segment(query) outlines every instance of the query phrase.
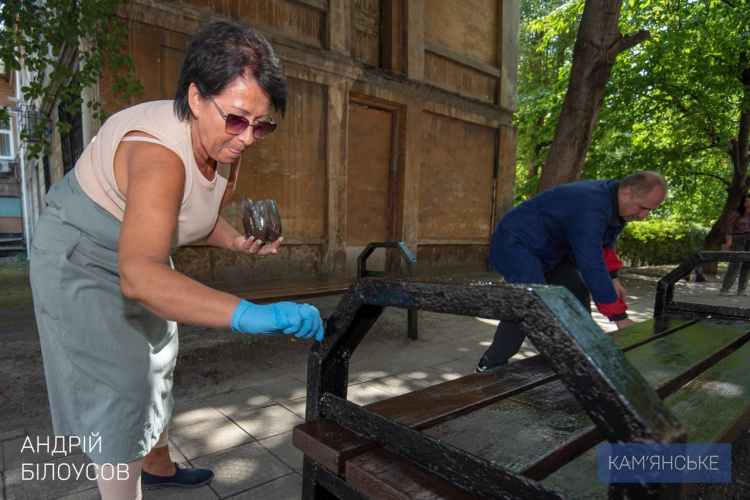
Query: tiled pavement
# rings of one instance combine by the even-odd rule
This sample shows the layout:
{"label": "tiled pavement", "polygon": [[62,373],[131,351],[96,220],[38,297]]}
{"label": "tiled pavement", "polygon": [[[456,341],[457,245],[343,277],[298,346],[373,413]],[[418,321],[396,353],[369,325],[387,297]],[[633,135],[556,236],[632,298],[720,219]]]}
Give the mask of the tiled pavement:
{"label": "tiled pavement", "polygon": [[[214,469],[215,478],[209,485],[193,490],[164,489],[144,492],[144,499],[201,499],[270,500],[300,499],[301,495],[302,454],[292,445],[292,428],[303,421],[305,406],[305,367],[298,367],[295,372],[249,381],[245,387],[178,400],[170,426],[170,448],[174,459],[187,465]],[[420,337],[418,341],[405,342],[394,351],[385,352],[364,342],[352,358],[348,399],[362,405],[472,373],[479,357],[492,340],[496,322],[481,319],[420,313]],[[60,458],[40,454],[20,453],[26,436],[20,430],[0,437],[2,441],[2,498],[29,500],[55,499],[86,500],[100,498],[95,483],[89,480],[57,480],[23,481],[21,463],[54,462],[56,470],[73,470],[88,461],[82,453]],[[647,319],[652,313],[655,280],[622,277],[630,293],[629,303],[632,317],[637,320]],[[692,300],[717,303],[750,303],[747,297],[718,297],[718,283],[684,284],[679,285],[676,298],[682,293],[690,295]],[[339,297],[329,297],[310,302],[330,313]],[[606,319],[595,313],[594,317],[605,330],[613,329]],[[518,357],[524,357],[536,353],[527,342]],[[405,311],[386,311],[398,320],[400,314],[405,321]]]}

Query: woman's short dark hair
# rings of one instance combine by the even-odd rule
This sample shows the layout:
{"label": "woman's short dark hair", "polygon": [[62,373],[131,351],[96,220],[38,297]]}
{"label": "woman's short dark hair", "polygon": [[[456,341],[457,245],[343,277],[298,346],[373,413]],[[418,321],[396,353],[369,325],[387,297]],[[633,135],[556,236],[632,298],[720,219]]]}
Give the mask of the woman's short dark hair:
{"label": "woman's short dark hair", "polygon": [[189,120],[192,114],[188,101],[188,91],[191,83],[195,84],[202,97],[206,98],[221,93],[227,85],[246,72],[256,80],[263,91],[267,94],[274,109],[284,115],[287,105],[287,90],[286,79],[279,60],[265,37],[252,28],[241,24],[223,21],[206,24],[187,49],[182,67],[174,101],[174,110],[179,119],[183,121]]}
{"label": "woman's short dark hair", "polygon": [[741,197],[741,199],[739,203],[738,209],[740,216],[744,216],[746,212],[745,203],[745,202],[748,197],[747,193]]}

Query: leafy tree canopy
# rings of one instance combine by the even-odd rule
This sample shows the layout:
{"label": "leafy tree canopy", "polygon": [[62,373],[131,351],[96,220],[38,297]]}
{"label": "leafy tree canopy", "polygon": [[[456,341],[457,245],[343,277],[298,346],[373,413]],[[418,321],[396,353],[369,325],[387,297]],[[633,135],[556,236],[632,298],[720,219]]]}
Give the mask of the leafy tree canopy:
{"label": "leafy tree canopy", "polygon": [[[742,114],[747,112],[749,87],[743,77],[750,69],[750,6],[747,1],[698,0],[685,2],[629,0],[623,8],[620,23],[623,32],[645,27],[652,37],[619,56],[607,88],[607,92],[581,178],[621,177],[635,170],[651,169],[663,172],[670,184],[671,196],[655,216],[666,219],[711,225],[722,212],[730,182],[737,176],[736,147],[742,140]],[[584,0],[562,1],[529,0],[522,8],[522,44],[519,78],[519,109],[517,124],[519,128],[518,201],[534,193],[539,169],[544,163],[566,88],[573,45]]]}
{"label": "leafy tree canopy", "polygon": [[[4,0],[0,5],[0,56],[7,69],[24,71],[27,82],[21,89],[25,101],[34,104],[41,112],[39,121],[21,130],[21,139],[29,145],[29,156],[36,156],[47,146],[45,138],[50,122],[50,111],[58,101],[65,103],[67,113],[74,114],[77,106],[82,105],[81,91],[96,84],[105,67],[113,71],[114,91],[128,99],[131,94],[141,92],[142,86],[132,75],[133,63],[125,51],[128,40],[128,29],[115,14],[119,0],[56,0],[52,2],[39,0]],[[92,110],[95,118],[104,118],[105,114],[98,102],[92,101],[86,103]],[[70,126],[58,121],[57,128],[62,133],[68,132]]]}

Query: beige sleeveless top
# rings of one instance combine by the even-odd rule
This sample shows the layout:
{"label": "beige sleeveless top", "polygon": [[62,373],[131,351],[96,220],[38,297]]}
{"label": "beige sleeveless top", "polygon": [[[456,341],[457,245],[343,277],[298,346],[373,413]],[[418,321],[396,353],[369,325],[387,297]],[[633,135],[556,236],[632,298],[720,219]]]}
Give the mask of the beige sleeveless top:
{"label": "beige sleeveless top", "polygon": [[86,194],[95,202],[122,222],[126,200],[117,187],[113,165],[114,155],[119,144],[127,133],[134,131],[142,131],[155,137],[182,160],[186,174],[184,190],[179,212],[177,229],[172,245],[180,246],[207,236],[212,230],[218,218],[219,206],[225,192],[231,165],[218,163],[215,178],[209,182],[201,173],[195,161],[191,141],[189,124],[178,120],[173,110],[173,100],[149,102],[131,107],[115,114],[104,123],[97,135],[83,152],[75,167],[76,178]]}

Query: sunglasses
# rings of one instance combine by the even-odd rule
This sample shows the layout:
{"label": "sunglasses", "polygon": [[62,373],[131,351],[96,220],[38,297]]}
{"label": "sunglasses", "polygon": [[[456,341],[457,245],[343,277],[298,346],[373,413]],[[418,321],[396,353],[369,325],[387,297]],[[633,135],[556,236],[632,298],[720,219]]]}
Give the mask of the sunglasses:
{"label": "sunglasses", "polygon": [[208,97],[225,120],[225,132],[231,135],[238,135],[244,132],[248,127],[252,127],[252,131],[254,139],[261,139],[269,135],[276,129],[277,125],[269,115],[270,121],[264,122],[259,122],[252,124],[245,118],[237,115],[224,113],[211,96]]}

